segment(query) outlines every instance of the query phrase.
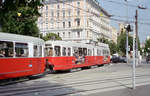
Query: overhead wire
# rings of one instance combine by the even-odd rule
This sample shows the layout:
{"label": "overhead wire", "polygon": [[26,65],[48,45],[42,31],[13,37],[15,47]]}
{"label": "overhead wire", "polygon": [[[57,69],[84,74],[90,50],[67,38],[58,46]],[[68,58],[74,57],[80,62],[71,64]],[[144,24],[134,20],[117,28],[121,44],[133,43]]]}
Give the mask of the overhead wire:
{"label": "overhead wire", "polygon": [[[112,3],[116,4],[120,4],[126,6],[127,6],[126,3],[116,1],[112,0],[101,0],[103,1]],[[133,7],[138,8],[138,6],[133,4],[128,4],[129,7]],[[146,7],[146,10],[150,10],[150,9]]]}
{"label": "overhead wire", "polygon": [[[63,3],[74,8],[81,10],[87,13],[92,14],[92,16],[101,17],[105,18],[118,22],[126,22],[126,20],[124,19],[112,18],[114,16],[119,17],[124,17],[122,16],[112,15],[112,17],[111,16],[110,14],[110,16],[111,18],[108,17],[104,16],[99,16],[101,15],[93,12],[91,12],[87,10],[85,10],[82,8],[74,6],[68,3],[65,3],[65,1],[55,0],[59,3]],[[148,22],[139,22],[139,24],[148,25],[150,25],[150,23]],[[129,23],[135,23],[135,20],[130,20]],[[117,2],[116,0],[115,4]],[[113,2],[115,1],[110,1]],[[130,18],[133,19],[135,18]],[[107,1],[108,1],[109,0],[107,0]],[[132,6],[133,6],[133,5],[132,4]],[[137,6],[136,5],[136,7],[137,7]]]}
{"label": "overhead wire", "polygon": [[[111,16],[111,18],[104,16],[100,16],[99,14],[85,10],[83,9],[72,5],[64,2],[65,1],[55,0],[60,3],[65,3],[65,4],[70,6],[74,8],[76,8],[83,11],[87,13],[90,13],[92,17],[93,16],[105,18],[118,22],[126,22],[126,20],[124,19],[112,18]],[[144,22],[139,22],[139,24],[150,25],[150,23]],[[135,20],[130,20],[129,23],[135,23]],[[112,15],[116,17],[120,17],[124,18],[124,16],[122,16]],[[129,19],[133,19],[135,18],[131,18]],[[81,16],[84,17],[86,16]],[[88,17],[90,17],[89,15]]]}

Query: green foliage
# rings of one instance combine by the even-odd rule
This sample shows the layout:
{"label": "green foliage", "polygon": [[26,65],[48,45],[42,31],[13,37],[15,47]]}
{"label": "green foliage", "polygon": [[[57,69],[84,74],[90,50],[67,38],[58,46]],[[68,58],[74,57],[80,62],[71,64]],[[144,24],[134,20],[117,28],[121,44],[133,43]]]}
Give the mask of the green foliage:
{"label": "green foliage", "polygon": [[[104,38],[105,37],[101,38],[98,38],[98,41],[104,43],[109,44],[111,54],[118,53],[123,56],[124,55],[126,54],[126,33],[122,31],[120,35],[121,36],[118,36],[117,40],[117,44],[112,41],[110,41]],[[133,37],[129,35],[128,39],[128,43],[130,47],[130,51],[134,50],[133,49]],[[138,38],[138,46],[139,50],[141,50],[140,47],[140,42]],[[149,47],[150,49],[150,44]],[[150,50],[149,51],[150,53]]]}
{"label": "green foliage", "polygon": [[56,34],[54,33],[50,33],[45,36],[41,38],[46,41],[51,40],[61,40],[63,39]]}
{"label": "green foliage", "polygon": [[[121,55],[125,55],[126,53],[126,33],[121,33],[119,37],[118,35],[117,45],[118,43],[119,53],[121,53]],[[128,43],[130,47],[130,51],[134,50],[133,49],[133,37],[129,35],[128,39]],[[138,49],[141,51],[140,45],[140,41],[138,37]]]}
{"label": "green foliage", "polygon": [[[5,32],[19,34],[33,36],[38,36],[39,32],[39,30],[36,23],[37,19],[40,15],[38,11],[38,7],[42,6],[41,2],[40,1],[42,0],[31,0],[31,2],[26,2],[29,0],[5,0],[5,1],[2,5],[1,3],[0,12],[1,13],[3,14],[0,14],[0,21],[1,21],[0,23],[2,27],[2,31]],[[22,14],[19,17],[18,13]]]}
{"label": "green foliage", "polygon": [[117,53],[118,51],[118,49],[117,44],[112,41],[108,41],[110,42],[108,43],[110,48],[111,55]]}
{"label": "green foliage", "polygon": [[[126,33],[121,33],[119,37],[118,35],[117,45],[118,43],[119,53],[121,53],[121,55],[125,55],[126,53]],[[130,50],[133,50],[133,38],[129,35],[128,39],[128,43],[130,47]]]}
{"label": "green foliage", "polygon": [[109,44],[107,43],[109,43],[108,39],[106,39],[103,37],[101,38],[96,39],[98,40],[98,42]]}
{"label": "green foliage", "polygon": [[149,53],[150,53],[150,39],[148,39],[147,41],[146,39],[145,45],[144,52]]}
{"label": "green foliage", "polygon": [[98,42],[104,43],[109,45],[110,49],[110,53],[112,54],[116,53],[118,49],[117,44],[112,41],[108,41],[110,40],[104,38],[104,37],[96,39],[98,40]]}

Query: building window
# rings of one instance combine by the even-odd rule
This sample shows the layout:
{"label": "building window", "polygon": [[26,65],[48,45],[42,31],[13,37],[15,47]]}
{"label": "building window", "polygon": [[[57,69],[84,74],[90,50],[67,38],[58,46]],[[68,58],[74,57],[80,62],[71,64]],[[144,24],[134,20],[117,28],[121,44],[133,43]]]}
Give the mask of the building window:
{"label": "building window", "polygon": [[46,22],[46,30],[48,30],[48,22]]}
{"label": "building window", "polygon": [[53,30],[54,26],[54,23],[52,21],[51,23],[51,27]]}
{"label": "building window", "polygon": [[60,5],[57,5],[57,8],[60,9]]}
{"label": "building window", "polygon": [[63,32],[63,38],[65,38],[65,32]]}
{"label": "building window", "polygon": [[80,26],[80,19],[78,19],[77,22],[77,26]]}
{"label": "building window", "polygon": [[59,26],[60,22],[57,22],[57,28],[59,28]]}
{"label": "building window", "polygon": [[46,12],[46,18],[48,18],[48,12]]}
{"label": "building window", "polygon": [[65,3],[63,3],[63,8],[65,8]]}
{"label": "building window", "polygon": [[80,6],[80,2],[77,2],[78,8]]}
{"label": "building window", "polygon": [[69,18],[71,15],[71,10],[69,9],[68,14]]}
{"label": "building window", "polygon": [[89,37],[89,31],[87,31],[87,37]]}
{"label": "building window", "polygon": [[51,15],[53,19],[54,16],[54,11],[51,11]]}
{"label": "building window", "polygon": [[48,10],[48,6],[46,6],[46,10]]}
{"label": "building window", "polygon": [[60,14],[58,10],[57,12],[57,17],[58,19]]}
{"label": "building window", "polygon": [[65,22],[63,22],[63,28],[65,28]]}
{"label": "building window", "polygon": [[80,37],[80,32],[77,32],[77,35],[79,39]]}
{"label": "building window", "polygon": [[60,37],[60,34],[59,31],[57,35]]}
{"label": "building window", "polygon": [[71,36],[71,32],[68,33],[70,39]]}
{"label": "building window", "polygon": [[70,29],[71,26],[71,22],[69,20],[68,25]]}
{"label": "building window", "polygon": [[77,12],[77,16],[80,16],[80,9],[78,9]]}
{"label": "building window", "polygon": [[63,10],[63,18],[65,18],[65,10]]}

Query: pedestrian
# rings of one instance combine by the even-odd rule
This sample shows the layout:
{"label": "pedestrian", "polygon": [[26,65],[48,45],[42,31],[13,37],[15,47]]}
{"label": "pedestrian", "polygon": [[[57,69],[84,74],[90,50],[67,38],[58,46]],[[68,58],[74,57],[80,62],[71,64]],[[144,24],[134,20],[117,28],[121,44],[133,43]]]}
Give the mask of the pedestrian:
{"label": "pedestrian", "polygon": [[139,54],[139,64],[141,64],[142,58],[141,54],[140,56]]}
{"label": "pedestrian", "polygon": [[1,50],[0,51],[0,57],[5,57],[5,51]]}

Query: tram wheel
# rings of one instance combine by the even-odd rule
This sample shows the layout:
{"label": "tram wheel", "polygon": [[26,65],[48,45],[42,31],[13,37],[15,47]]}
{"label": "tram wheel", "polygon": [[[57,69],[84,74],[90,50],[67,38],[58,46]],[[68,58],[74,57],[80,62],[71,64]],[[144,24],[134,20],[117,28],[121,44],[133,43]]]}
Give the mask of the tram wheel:
{"label": "tram wheel", "polygon": [[101,67],[105,65],[103,64],[100,64],[96,66]]}

